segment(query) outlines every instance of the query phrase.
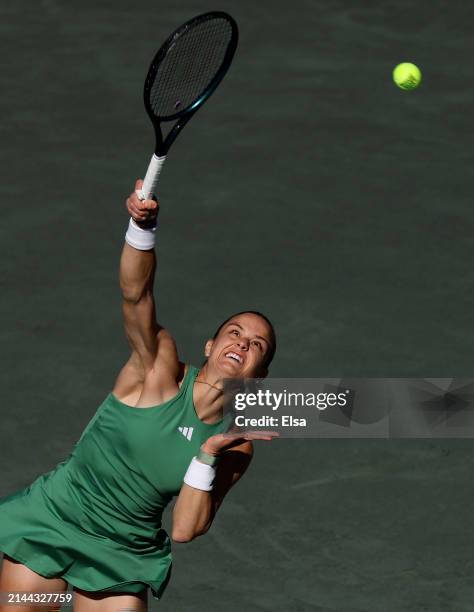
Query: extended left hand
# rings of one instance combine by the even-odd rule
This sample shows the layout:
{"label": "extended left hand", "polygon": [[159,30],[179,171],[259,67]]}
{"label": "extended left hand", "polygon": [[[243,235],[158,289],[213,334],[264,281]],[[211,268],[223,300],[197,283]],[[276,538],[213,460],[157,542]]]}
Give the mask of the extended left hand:
{"label": "extended left hand", "polygon": [[203,451],[211,455],[216,456],[226,450],[250,440],[271,440],[281,435],[277,432],[273,431],[248,431],[244,432],[230,432],[213,435],[205,441],[201,447]]}

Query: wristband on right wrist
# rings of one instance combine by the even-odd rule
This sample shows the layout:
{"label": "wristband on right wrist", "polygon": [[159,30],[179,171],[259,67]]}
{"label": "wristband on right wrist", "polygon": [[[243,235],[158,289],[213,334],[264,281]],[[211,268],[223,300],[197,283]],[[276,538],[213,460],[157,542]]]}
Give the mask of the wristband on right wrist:
{"label": "wristband on right wrist", "polygon": [[155,241],[156,223],[154,226],[147,228],[140,227],[131,216],[125,238],[126,242],[131,246],[139,250],[146,250],[153,249],[155,245]]}

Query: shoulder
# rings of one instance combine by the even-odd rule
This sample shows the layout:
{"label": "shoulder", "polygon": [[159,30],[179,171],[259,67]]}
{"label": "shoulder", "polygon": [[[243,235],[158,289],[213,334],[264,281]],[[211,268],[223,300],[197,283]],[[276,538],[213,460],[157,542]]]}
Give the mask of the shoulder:
{"label": "shoulder", "polygon": [[150,368],[145,372],[145,384],[149,379],[155,384],[163,380],[166,384],[178,384],[181,379],[184,364],[179,360],[178,351],[175,339],[169,331],[161,325],[156,337],[156,353]]}
{"label": "shoulder", "polygon": [[121,401],[135,405],[140,398],[145,401],[144,396],[149,401],[153,401],[153,396],[158,392],[156,399],[157,402],[164,394],[168,396],[176,392],[184,379],[187,366],[179,360],[176,343],[171,333],[165,328],[160,325],[156,335],[156,353],[150,368],[145,368],[137,351],[132,351],[132,355],[120,372],[115,382],[112,393]]}
{"label": "shoulder", "polygon": [[178,363],[179,365],[178,351],[175,339],[167,328],[161,327],[156,336],[157,343],[156,354],[153,365],[155,369],[158,365],[168,367],[177,371]]}

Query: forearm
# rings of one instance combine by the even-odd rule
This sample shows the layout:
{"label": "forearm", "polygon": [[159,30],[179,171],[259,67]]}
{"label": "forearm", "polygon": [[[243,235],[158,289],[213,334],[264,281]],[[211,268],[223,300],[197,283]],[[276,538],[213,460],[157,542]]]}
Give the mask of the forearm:
{"label": "forearm", "polygon": [[214,514],[214,505],[212,496],[212,492],[196,489],[184,483],[182,487],[174,507],[173,514],[173,522],[172,539],[177,542],[187,542],[200,535],[206,532],[212,521]]}
{"label": "forearm", "polygon": [[[199,455],[191,461],[173,511],[173,522],[172,539],[178,542],[188,542],[197,536],[202,535],[208,531],[222,502],[225,495],[235,484],[246,470],[251,460],[253,449],[251,442],[247,440],[237,444],[241,439],[240,434],[224,434],[220,433],[210,437],[201,447],[204,456]],[[219,457],[218,467],[210,467],[209,456]],[[200,464],[200,459],[205,462]]]}
{"label": "forearm", "polygon": [[154,278],[156,267],[156,255],[154,249],[146,250],[135,249],[125,241],[121,256],[120,265],[120,286],[124,300],[136,303],[147,293],[152,293]]}

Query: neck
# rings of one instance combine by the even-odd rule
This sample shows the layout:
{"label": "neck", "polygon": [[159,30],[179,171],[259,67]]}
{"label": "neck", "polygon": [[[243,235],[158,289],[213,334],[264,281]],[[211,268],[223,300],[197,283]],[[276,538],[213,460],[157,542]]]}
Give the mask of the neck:
{"label": "neck", "polygon": [[203,420],[219,420],[222,415],[222,410],[224,402],[223,385],[223,380],[209,371],[206,363],[196,377],[193,392],[194,403],[199,416]]}

